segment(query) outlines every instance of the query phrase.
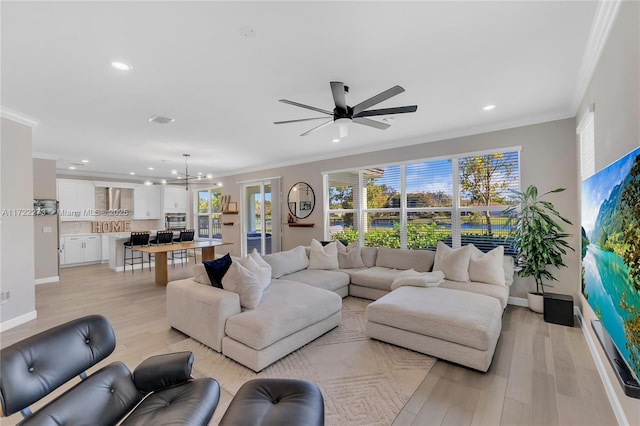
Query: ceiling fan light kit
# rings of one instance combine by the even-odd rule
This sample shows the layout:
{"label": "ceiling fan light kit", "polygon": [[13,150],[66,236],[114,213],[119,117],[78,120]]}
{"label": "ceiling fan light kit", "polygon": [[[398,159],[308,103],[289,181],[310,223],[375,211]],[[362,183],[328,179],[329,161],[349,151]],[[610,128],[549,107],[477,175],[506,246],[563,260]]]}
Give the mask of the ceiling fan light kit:
{"label": "ceiling fan light kit", "polygon": [[[346,102],[346,95],[350,88],[341,82],[331,82],[330,85],[335,106],[334,111],[330,111],[315,107],[284,99],[280,99],[279,101],[287,104],[311,110],[332,116],[329,120],[301,134],[301,136],[305,136],[326,126],[333,123],[339,127],[340,138],[348,137],[348,128],[352,122],[383,130],[391,126],[389,124],[366,118],[374,116],[407,113],[415,112],[417,109],[417,105],[369,110],[369,108],[405,91],[403,87],[397,85],[370,98],[352,107],[348,106]],[[324,117],[317,117],[273,122],[275,124],[285,124],[315,120],[328,119]]]}

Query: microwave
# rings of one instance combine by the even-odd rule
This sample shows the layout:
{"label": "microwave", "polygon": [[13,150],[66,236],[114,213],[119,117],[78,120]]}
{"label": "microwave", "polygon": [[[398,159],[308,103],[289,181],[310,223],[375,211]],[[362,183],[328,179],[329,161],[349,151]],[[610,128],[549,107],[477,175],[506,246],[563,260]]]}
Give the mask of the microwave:
{"label": "microwave", "polygon": [[169,230],[183,230],[187,228],[186,213],[167,213],[165,216],[165,228]]}

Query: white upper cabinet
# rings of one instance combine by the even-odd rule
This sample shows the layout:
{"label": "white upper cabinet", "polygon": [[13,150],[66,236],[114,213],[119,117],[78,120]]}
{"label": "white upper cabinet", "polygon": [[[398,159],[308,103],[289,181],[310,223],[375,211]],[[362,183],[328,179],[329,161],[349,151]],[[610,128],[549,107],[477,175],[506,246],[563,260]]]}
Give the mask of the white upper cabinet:
{"label": "white upper cabinet", "polygon": [[165,213],[187,213],[188,209],[188,191],[182,186],[178,187],[166,186],[162,188],[163,208]]}
{"label": "white upper cabinet", "polygon": [[62,179],[57,179],[57,196],[59,203],[59,215],[61,221],[89,221],[94,219],[95,199],[95,190],[94,183],[89,181]]}
{"label": "white upper cabinet", "polygon": [[133,195],[133,219],[160,219],[162,215],[161,208],[161,188],[157,186],[140,185],[134,188]]}

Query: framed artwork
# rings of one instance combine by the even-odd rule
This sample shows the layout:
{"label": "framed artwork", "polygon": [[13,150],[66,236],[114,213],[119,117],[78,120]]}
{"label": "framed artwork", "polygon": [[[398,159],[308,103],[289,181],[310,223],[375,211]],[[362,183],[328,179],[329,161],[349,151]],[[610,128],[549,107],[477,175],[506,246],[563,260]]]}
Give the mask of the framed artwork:
{"label": "framed artwork", "polygon": [[237,202],[228,202],[227,209],[226,211],[231,212],[236,212],[238,211]]}
{"label": "framed artwork", "polygon": [[54,199],[34,199],[34,215],[57,215],[57,201]]}

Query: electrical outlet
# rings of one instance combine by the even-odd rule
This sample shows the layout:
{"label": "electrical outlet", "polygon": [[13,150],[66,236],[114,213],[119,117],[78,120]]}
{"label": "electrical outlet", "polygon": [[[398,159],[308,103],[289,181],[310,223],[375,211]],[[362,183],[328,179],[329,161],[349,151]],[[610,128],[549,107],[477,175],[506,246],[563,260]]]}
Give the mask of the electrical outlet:
{"label": "electrical outlet", "polygon": [[5,304],[9,301],[10,297],[10,291],[5,291],[0,293],[0,304]]}

